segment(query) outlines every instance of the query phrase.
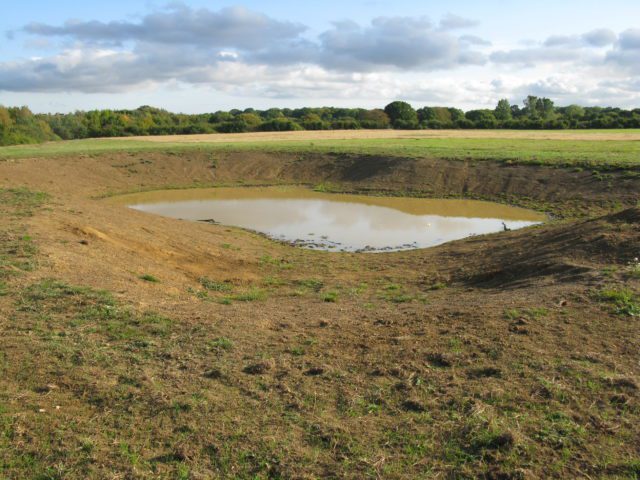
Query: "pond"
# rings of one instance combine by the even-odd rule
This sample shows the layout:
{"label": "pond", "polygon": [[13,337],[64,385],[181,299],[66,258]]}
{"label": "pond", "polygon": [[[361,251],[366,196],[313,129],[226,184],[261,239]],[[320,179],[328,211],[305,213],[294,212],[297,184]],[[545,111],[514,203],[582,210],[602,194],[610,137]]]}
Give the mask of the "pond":
{"label": "pond", "polygon": [[517,229],[543,222],[546,217],[538,212],[485,201],[372,196],[324,193],[301,187],[241,187],[158,191],[123,196],[118,200],[137,210],[173,218],[234,226],[260,232],[275,240],[283,241],[306,248],[331,251],[370,252],[396,251],[429,247],[470,236]]}

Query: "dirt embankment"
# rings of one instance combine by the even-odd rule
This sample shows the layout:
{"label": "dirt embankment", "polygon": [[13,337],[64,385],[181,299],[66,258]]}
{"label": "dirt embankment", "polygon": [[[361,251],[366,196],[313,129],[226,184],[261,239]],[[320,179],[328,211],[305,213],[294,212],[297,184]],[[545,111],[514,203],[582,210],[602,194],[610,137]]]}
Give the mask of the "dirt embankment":
{"label": "dirt embankment", "polygon": [[600,174],[582,170],[539,166],[508,165],[503,163],[380,157],[374,156],[326,155],[290,155],[229,153],[216,157],[215,179],[232,182],[251,180],[270,182],[298,182],[309,183],[332,182],[361,191],[413,194],[429,196],[475,196],[492,199],[505,199],[520,203],[527,200],[574,207],[609,206],[614,203],[631,206],[637,204],[640,187],[640,178],[623,171]]}
{"label": "dirt embankment", "polygon": [[0,177],[10,182],[34,185],[65,195],[95,196],[166,187],[189,187],[201,185],[299,183],[312,185],[325,184],[324,188],[386,194],[405,194],[423,196],[461,196],[476,197],[530,205],[568,216],[595,208],[604,213],[614,206],[635,206],[639,200],[640,177],[626,171],[593,172],[572,168],[556,168],[541,166],[510,165],[496,162],[458,161],[349,155],[305,154],[247,152],[215,153],[194,151],[177,154],[156,152],[136,153],[119,153],[51,159],[25,159],[0,163]]}

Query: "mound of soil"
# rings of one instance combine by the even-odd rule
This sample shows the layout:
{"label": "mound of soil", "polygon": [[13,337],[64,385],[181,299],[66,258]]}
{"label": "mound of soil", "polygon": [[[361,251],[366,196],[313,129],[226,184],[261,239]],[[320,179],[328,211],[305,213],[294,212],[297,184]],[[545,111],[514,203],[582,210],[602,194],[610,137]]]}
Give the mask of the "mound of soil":
{"label": "mound of soil", "polygon": [[640,208],[635,207],[615,214],[607,215],[581,222],[547,226],[500,236],[494,240],[490,246],[485,247],[482,253],[482,265],[475,266],[482,272],[462,276],[465,282],[474,286],[495,288],[524,287],[535,281],[562,282],[576,281],[579,277],[585,279],[596,269],[608,264],[624,265],[640,255]]}

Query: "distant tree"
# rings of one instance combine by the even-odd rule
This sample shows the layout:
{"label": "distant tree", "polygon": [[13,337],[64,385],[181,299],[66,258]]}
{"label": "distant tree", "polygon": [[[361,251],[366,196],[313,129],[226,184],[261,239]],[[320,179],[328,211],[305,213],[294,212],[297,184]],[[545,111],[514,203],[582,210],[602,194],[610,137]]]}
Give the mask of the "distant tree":
{"label": "distant tree", "polygon": [[580,121],[585,117],[585,109],[578,105],[569,105],[569,106],[559,109],[560,114],[565,118],[568,126],[568,128],[576,128],[580,125]]}
{"label": "distant tree", "polygon": [[436,112],[434,108],[426,106],[420,108],[416,111],[420,124],[425,124],[430,121],[436,120]]}
{"label": "distant tree", "polygon": [[492,110],[484,109],[480,109],[478,110],[471,110],[466,113],[466,118],[474,123],[474,125],[478,128],[486,129],[495,128],[498,126],[498,122]]}
{"label": "distant tree", "polygon": [[555,108],[554,103],[552,100],[543,97],[538,99],[537,102],[536,107],[540,116],[544,119],[549,119],[553,118],[555,112]]}
{"label": "distant tree", "polygon": [[539,118],[539,114],[537,106],[538,104],[538,97],[530,95],[523,100],[524,106],[524,113],[530,118]]}
{"label": "distant tree", "polygon": [[386,106],[384,110],[388,116],[394,128],[407,129],[413,129],[418,127],[418,117],[416,112],[411,105],[403,101],[394,101]]}
{"label": "distant tree", "polygon": [[7,130],[13,125],[13,121],[9,112],[5,107],[1,106],[0,107],[0,129]]}
{"label": "distant tree", "polygon": [[11,128],[13,124],[13,121],[9,112],[6,108],[0,106],[0,145],[4,145],[12,143],[10,138]]}
{"label": "distant tree", "polygon": [[277,108],[272,108],[262,112],[262,117],[267,120],[279,119],[280,118],[285,118],[285,117],[281,109]]}
{"label": "distant tree", "polygon": [[351,117],[343,117],[334,120],[331,124],[331,129],[342,130],[353,130],[361,128],[359,122],[355,118]]}
{"label": "distant tree", "polygon": [[447,110],[449,110],[451,117],[452,122],[456,122],[465,118],[465,113],[460,109],[454,108],[450,108]]}
{"label": "distant tree", "polygon": [[462,129],[472,129],[476,128],[476,126],[474,122],[470,120],[465,117],[456,121],[455,127]]}
{"label": "distant tree", "polygon": [[525,108],[524,109],[526,115],[531,119],[549,119],[553,118],[555,110],[554,102],[548,98],[529,95],[524,101]]}
{"label": "distant tree", "polygon": [[302,121],[301,123],[303,127],[307,130],[324,130],[329,128],[329,124],[323,120],[318,114],[314,113],[307,113],[302,117]]}
{"label": "distant tree", "polygon": [[260,116],[254,113],[242,113],[238,115],[237,114],[236,119],[242,121],[246,123],[247,127],[250,131],[257,129],[262,122]]}
{"label": "distant tree", "polygon": [[510,109],[512,118],[519,118],[524,115],[524,110],[522,109],[517,105],[511,105]]}
{"label": "distant tree", "polygon": [[219,123],[227,121],[232,121],[234,117],[230,113],[221,111],[216,112],[210,116],[209,121],[211,123]]}
{"label": "distant tree", "polygon": [[282,117],[283,118],[275,118],[271,120],[265,122],[260,125],[259,129],[262,131],[289,131],[302,130],[301,126],[293,120]]}
{"label": "distant tree", "polygon": [[511,106],[507,98],[499,100],[495,109],[494,114],[497,120],[502,121],[506,121],[511,120],[512,116]]}
{"label": "distant tree", "polygon": [[0,145],[22,144],[37,143],[51,140],[58,139],[48,123],[43,119],[36,116],[26,107],[18,107],[8,108],[0,107]]}
{"label": "distant tree", "polygon": [[423,107],[417,110],[418,117],[422,128],[430,128],[434,129],[451,128],[454,126],[454,121],[458,120],[464,117],[464,113],[460,110],[444,107]]}
{"label": "distant tree", "polygon": [[383,110],[379,109],[374,109],[372,110],[362,110],[359,115],[359,121],[362,127],[362,128],[373,129],[386,129],[390,127],[390,119],[388,115]]}
{"label": "distant tree", "polygon": [[34,143],[58,139],[75,139],[124,135],[190,134],[195,133],[298,130],[303,127],[310,130],[369,128],[466,128],[560,129],[573,128],[640,128],[640,109],[627,110],[609,107],[583,107],[576,104],[557,108],[551,99],[530,95],[524,101],[524,106],[510,105],[507,100],[500,100],[494,110],[472,110],[466,113],[459,109],[448,107],[422,107],[416,111],[406,102],[391,102],[384,111],[379,109],[368,110],[359,108],[313,107],[273,109],[262,111],[250,109],[198,114],[178,114],[150,106],[143,106],[133,110],[107,110],[78,111],[66,114],[34,114],[26,107],[0,107],[0,145]]}
{"label": "distant tree", "polygon": [[249,131],[249,125],[243,120],[239,118],[235,118],[235,119],[227,121],[222,122],[216,125],[216,131],[220,133],[241,133]]}
{"label": "distant tree", "polygon": [[585,109],[578,105],[570,105],[564,108],[564,114],[567,118],[572,120],[577,119],[582,119],[585,115]]}

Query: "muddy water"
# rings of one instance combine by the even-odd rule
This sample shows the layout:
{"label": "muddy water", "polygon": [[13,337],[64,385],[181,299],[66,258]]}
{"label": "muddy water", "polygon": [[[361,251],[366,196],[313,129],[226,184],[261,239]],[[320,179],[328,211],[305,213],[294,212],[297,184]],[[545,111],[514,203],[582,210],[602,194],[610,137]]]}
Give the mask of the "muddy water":
{"label": "muddy water", "polygon": [[322,193],[299,187],[246,187],[160,191],[123,196],[117,200],[137,210],[174,218],[236,226],[261,232],[272,238],[285,241],[308,248],[337,251],[393,251],[428,247],[474,235],[503,231],[504,227],[513,230],[545,221],[544,215],[532,211],[489,202],[466,200],[423,199],[400,197],[378,197]]}

